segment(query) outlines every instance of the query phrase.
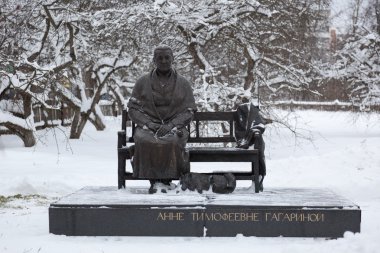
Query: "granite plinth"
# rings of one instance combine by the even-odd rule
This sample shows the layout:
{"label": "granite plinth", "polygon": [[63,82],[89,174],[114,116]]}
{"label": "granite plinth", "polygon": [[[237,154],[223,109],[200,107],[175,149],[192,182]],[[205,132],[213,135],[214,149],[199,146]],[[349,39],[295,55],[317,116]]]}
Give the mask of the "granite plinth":
{"label": "granite plinth", "polygon": [[231,194],[222,195],[209,192],[201,194],[194,192],[172,192],[165,194],[148,194],[147,188],[135,187],[119,190],[115,187],[86,187],[51,204],[49,210],[49,228],[51,233],[75,236],[235,236],[239,234],[246,236],[273,237],[279,236],[290,237],[320,237],[333,238],[342,237],[346,231],[355,232],[360,232],[361,212],[359,206],[327,189],[291,188],[279,188],[267,189],[259,194],[255,194],[252,189],[238,188]]}

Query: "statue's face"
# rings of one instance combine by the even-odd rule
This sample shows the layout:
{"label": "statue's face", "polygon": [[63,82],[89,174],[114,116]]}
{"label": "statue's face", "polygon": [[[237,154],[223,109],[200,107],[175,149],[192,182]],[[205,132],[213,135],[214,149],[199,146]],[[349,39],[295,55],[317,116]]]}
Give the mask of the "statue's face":
{"label": "statue's face", "polygon": [[157,50],[154,57],[154,62],[158,70],[165,72],[169,71],[170,70],[172,66],[173,60],[172,54],[170,50]]}

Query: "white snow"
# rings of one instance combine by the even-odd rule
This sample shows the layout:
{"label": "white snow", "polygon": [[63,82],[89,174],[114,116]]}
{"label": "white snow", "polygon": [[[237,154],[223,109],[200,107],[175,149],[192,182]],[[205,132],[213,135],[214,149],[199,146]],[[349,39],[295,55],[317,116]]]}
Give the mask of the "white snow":
{"label": "white snow", "polygon": [[[198,252],[302,252],[345,252],[379,252],[380,219],[379,217],[380,203],[380,122],[378,114],[367,114],[360,116],[346,112],[299,111],[294,119],[300,131],[309,132],[315,137],[313,143],[303,139],[294,139],[291,134],[282,128],[269,126],[265,132],[268,175],[264,182],[265,188],[292,187],[330,189],[360,206],[362,210],[361,234],[346,233],[344,238],[333,240],[306,238],[263,238],[238,236],[234,238],[135,237],[70,237],[53,235],[48,233],[48,205],[63,196],[87,186],[117,186],[117,155],[116,150],[117,132],[120,128],[120,119],[106,118],[107,128],[103,132],[98,132],[88,123],[80,140],[67,140],[69,129],[65,128],[37,131],[39,141],[37,146],[32,148],[24,148],[21,140],[15,136],[0,136],[0,195],[6,196],[40,194],[22,199],[14,198],[4,204],[0,202],[0,252],[66,252],[153,252]],[[245,164],[238,168],[236,164],[217,164],[213,170],[236,168],[240,170],[250,166]],[[198,171],[209,170],[211,165],[204,163],[191,165]],[[148,181],[126,182],[129,186],[148,187]],[[249,186],[247,181],[238,182],[238,187]],[[281,115],[287,115],[287,111],[277,111]]]}
{"label": "white snow", "polygon": [[[232,194],[219,194],[213,193],[211,189],[200,194],[196,191],[182,191],[179,184],[171,183],[170,187],[164,185],[156,182],[157,194],[148,194],[148,188],[143,186],[141,187],[131,187],[119,191],[116,186],[100,187],[85,187],[78,191],[62,198],[56,202],[54,202],[54,206],[61,205],[68,205],[109,206],[118,205],[159,206],[163,205],[172,208],[189,205],[188,209],[195,205],[222,205],[229,206],[233,205],[256,206],[270,206],[274,207],[283,206],[305,206],[303,209],[319,207],[334,207],[340,206],[346,209],[358,209],[359,207],[350,201],[328,189],[320,188],[301,188],[297,187],[291,188],[268,188],[259,194],[254,194],[254,187],[238,187]],[[168,193],[162,193],[159,189],[165,189]]]}
{"label": "white snow", "polygon": [[33,118],[33,114],[32,114],[25,119],[23,119],[19,117],[14,116],[13,114],[6,111],[0,110],[0,123],[10,123],[18,126],[25,129],[34,131],[35,129],[34,121]]}

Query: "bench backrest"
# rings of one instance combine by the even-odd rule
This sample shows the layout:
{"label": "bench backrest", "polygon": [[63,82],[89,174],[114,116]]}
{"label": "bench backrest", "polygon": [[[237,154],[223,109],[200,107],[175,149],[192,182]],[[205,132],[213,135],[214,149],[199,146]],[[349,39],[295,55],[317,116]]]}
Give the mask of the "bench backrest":
{"label": "bench backrest", "polygon": [[[235,142],[234,131],[234,112],[194,112],[193,122],[195,122],[195,138],[190,135],[188,143],[207,143],[230,142]],[[227,134],[222,136],[215,137],[201,136],[200,132],[200,124],[203,120],[204,122],[211,121],[221,121],[228,122],[227,127],[228,125]],[[190,133],[192,132],[191,125],[188,125],[188,129]]]}
{"label": "bench backrest", "polygon": [[[215,143],[234,142],[236,141],[234,135],[234,111],[228,112],[194,112],[193,122],[195,122],[195,127],[194,131],[191,127],[191,123],[187,126],[189,133],[195,132],[195,137],[190,135],[188,143]],[[221,136],[213,137],[201,136],[200,124],[203,120],[205,122],[208,121],[218,121],[229,122],[223,126],[228,127],[227,132],[228,134]],[[123,110],[122,115],[122,129],[126,131],[127,122],[132,120],[128,116],[128,112],[125,110]],[[135,130],[136,125],[131,121],[132,131],[132,137]],[[133,143],[133,138],[130,138],[129,141]]]}

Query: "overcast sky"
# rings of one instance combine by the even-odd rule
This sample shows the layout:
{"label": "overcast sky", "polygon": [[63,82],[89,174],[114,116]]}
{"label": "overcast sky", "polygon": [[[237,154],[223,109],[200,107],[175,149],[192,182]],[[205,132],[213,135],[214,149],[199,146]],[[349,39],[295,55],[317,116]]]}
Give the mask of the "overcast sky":
{"label": "overcast sky", "polygon": [[351,11],[349,7],[352,0],[332,0],[331,12],[332,22],[332,27],[334,27],[339,31],[337,32],[343,33],[346,29],[347,27],[351,25],[351,22],[348,17]]}

